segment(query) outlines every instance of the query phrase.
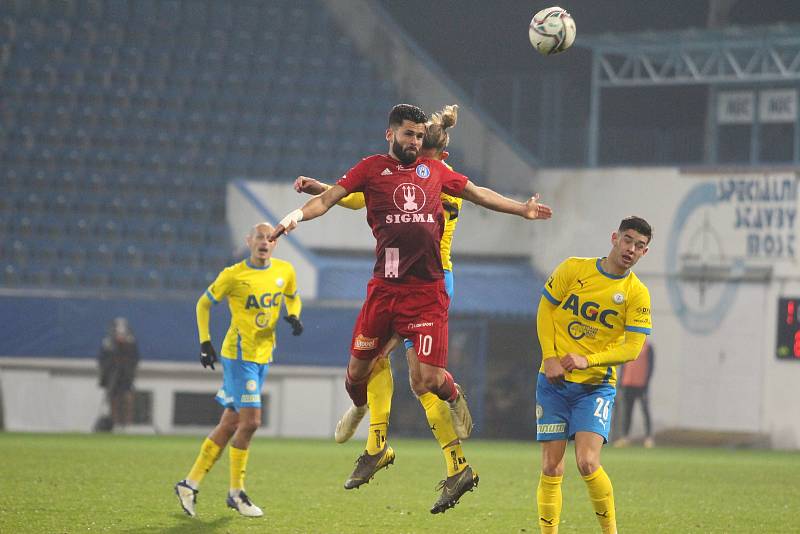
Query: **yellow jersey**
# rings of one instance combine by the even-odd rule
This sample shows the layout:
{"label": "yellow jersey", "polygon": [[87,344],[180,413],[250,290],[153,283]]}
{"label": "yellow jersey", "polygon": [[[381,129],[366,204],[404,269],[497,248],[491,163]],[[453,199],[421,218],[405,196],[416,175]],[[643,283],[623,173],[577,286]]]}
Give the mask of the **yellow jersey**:
{"label": "yellow jersey", "polygon": [[[563,356],[571,352],[587,357],[590,367],[566,373],[565,379],[570,382],[594,384],[608,383],[612,385],[616,384],[616,371],[614,365],[602,365],[607,361],[614,360],[614,352],[624,345],[626,332],[649,335],[652,329],[649,291],[633,272],[629,271],[623,275],[616,275],[605,272],[601,265],[602,258],[583,258],[571,257],[560,264],[548,279],[542,290],[542,297],[552,305],[551,320],[537,321],[538,333],[544,359]],[[539,370],[544,373],[544,363]],[[540,305],[540,315],[543,309]]]}
{"label": "yellow jersey", "polygon": [[462,206],[463,199],[443,193],[441,193],[441,199],[445,214],[445,223],[442,237],[440,245],[440,250],[443,269],[452,271],[451,251],[452,241],[459,214]]}
{"label": "yellow jersey", "polygon": [[302,302],[297,292],[295,270],[289,262],[272,257],[269,264],[262,268],[251,266],[248,259],[224,269],[197,302],[197,322],[201,343],[210,339],[209,326],[210,304],[215,304],[227,297],[231,318],[231,322],[220,350],[221,357],[261,363],[270,363],[275,345],[275,326],[280,314],[281,303],[283,302],[289,315],[301,316]]}
{"label": "yellow jersey", "polygon": [[[452,271],[451,251],[452,241],[460,210],[462,206],[463,199],[443,193],[440,194],[445,216],[445,223],[440,245],[440,252],[442,264],[444,270]],[[349,194],[341,199],[337,204],[353,210],[363,209],[366,205],[365,201],[364,194],[360,192],[355,192]],[[452,167],[445,163],[449,167],[452,171]]]}

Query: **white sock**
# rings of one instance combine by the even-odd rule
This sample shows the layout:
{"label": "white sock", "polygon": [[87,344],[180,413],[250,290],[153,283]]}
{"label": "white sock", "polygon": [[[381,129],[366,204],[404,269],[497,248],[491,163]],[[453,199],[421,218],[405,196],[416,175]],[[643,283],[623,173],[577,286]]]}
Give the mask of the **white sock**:
{"label": "white sock", "polygon": [[192,489],[197,490],[199,485],[199,483],[198,482],[187,478],[188,479],[184,479],[185,483],[191,487]]}

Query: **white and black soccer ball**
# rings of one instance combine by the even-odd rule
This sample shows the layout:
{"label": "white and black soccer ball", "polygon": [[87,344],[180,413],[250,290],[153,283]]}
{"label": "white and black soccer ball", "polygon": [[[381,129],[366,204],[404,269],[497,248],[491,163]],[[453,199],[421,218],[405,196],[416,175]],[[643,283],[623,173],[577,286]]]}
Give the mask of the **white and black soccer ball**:
{"label": "white and black soccer ball", "polygon": [[541,10],[533,16],[529,28],[529,39],[534,48],[542,55],[552,55],[565,51],[573,44],[576,34],[576,26],[574,20],[567,11],[560,7],[556,6]]}

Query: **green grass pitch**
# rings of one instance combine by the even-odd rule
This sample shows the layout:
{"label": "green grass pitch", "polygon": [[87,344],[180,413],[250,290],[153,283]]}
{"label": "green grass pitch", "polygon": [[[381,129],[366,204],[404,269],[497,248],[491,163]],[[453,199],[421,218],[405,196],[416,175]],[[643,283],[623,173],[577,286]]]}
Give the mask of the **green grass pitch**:
{"label": "green grass pitch", "polygon": [[[465,454],[481,477],[479,488],[465,495],[457,507],[440,516],[428,512],[437,495],[433,488],[443,476],[444,462],[434,440],[395,439],[391,443],[397,454],[396,463],[359,490],[344,491],[342,485],[363,445],[360,440],[340,446],[330,441],[256,438],[251,450],[247,482],[248,494],[266,511],[263,519],[244,519],[225,507],[229,465],[226,453],[205,480],[198,498],[198,518],[184,516],[173,493],[173,484],[185,475],[199,448],[201,437],[0,433],[0,532],[76,533],[81,532],[156,532],[425,533],[477,532],[482,534],[537,532],[535,495],[539,466],[539,449],[535,443],[473,440],[465,444]],[[604,449],[603,463],[614,484],[619,528],[622,533],[684,532],[800,532],[800,460],[797,453],[764,451],[682,448]],[[563,489],[564,501],[560,533],[600,532],[569,448]]]}

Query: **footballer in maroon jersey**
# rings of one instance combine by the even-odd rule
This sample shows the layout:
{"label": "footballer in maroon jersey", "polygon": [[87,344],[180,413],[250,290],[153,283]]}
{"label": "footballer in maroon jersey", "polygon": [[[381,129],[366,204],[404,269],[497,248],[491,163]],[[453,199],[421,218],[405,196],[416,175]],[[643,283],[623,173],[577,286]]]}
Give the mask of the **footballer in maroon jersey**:
{"label": "footballer in maroon jersey", "polygon": [[400,103],[391,110],[385,138],[389,145],[389,154],[372,156],[357,164],[334,186],[290,213],[278,224],[270,239],[275,240],[283,233],[293,230],[299,221],[320,217],[351,191],[364,191],[367,208],[367,217],[377,241],[374,277],[369,283],[368,294],[354,330],[347,373],[346,388],[357,407],[366,404],[366,384],[373,360],[394,331],[414,342],[420,363],[420,386],[451,402],[456,401],[459,394],[452,377],[445,369],[447,361],[447,296],[444,290],[439,244],[444,222],[439,193],[443,191],[493,210],[521,216],[527,219],[549,219],[552,214],[551,208],[538,202],[538,194],[523,203],[503,196],[487,188],[476,186],[464,176],[449,169],[441,162],[425,158],[417,159],[426,129],[427,115],[415,106]]}
{"label": "footballer in maroon jersey", "polygon": [[444,215],[440,195],[442,191],[453,196],[460,196],[467,182],[466,177],[450,169],[437,159],[421,158],[408,165],[404,165],[388,155],[375,155],[364,159],[346,173],[337,183],[349,193],[364,192],[368,222],[376,239],[376,263],[373,275],[377,278],[401,281],[414,279],[426,281],[443,279],[440,244],[444,226]]}

